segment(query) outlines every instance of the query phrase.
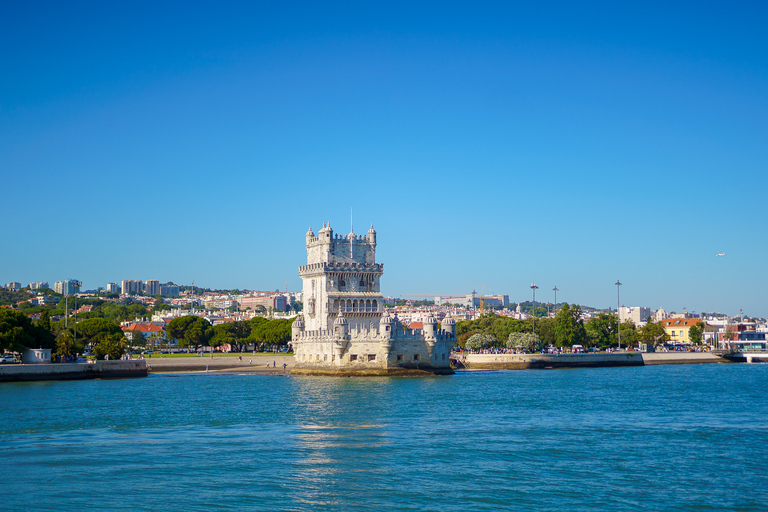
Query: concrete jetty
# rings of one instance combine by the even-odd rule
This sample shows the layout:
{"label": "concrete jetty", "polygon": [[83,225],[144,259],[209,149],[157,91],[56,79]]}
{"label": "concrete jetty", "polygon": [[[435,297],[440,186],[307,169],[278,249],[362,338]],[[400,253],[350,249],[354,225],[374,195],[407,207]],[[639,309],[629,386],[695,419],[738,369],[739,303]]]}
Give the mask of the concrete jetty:
{"label": "concrete jetty", "polygon": [[702,352],[679,352],[657,353],[625,352],[614,352],[610,353],[552,354],[454,354],[453,358],[457,367],[469,370],[508,369],[539,369],[562,368],[615,367],[669,364],[725,363],[730,362],[714,353]]}
{"label": "concrete jetty", "polygon": [[641,353],[631,352],[619,352],[615,353],[585,354],[563,354],[559,355],[534,353],[535,354],[468,354],[456,358],[457,367],[471,370],[482,369],[538,369],[561,368],[595,367],[636,366],[644,365]]}
{"label": "concrete jetty", "polygon": [[147,376],[147,368],[145,360],[132,360],[128,361],[99,361],[84,363],[32,364],[17,364],[0,366],[0,382],[40,381],[45,380],[76,380],[143,377]]}

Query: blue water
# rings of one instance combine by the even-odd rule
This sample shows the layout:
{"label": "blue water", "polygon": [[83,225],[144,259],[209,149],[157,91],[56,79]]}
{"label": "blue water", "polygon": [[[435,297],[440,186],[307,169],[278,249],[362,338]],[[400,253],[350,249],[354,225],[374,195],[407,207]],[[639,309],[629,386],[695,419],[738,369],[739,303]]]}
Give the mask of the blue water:
{"label": "blue water", "polygon": [[768,365],[729,364],[537,371],[469,372],[438,378],[329,378],[223,374],[160,376],[126,380],[0,384],[0,465],[4,477],[0,509],[7,511],[50,510],[415,510],[768,510]]}

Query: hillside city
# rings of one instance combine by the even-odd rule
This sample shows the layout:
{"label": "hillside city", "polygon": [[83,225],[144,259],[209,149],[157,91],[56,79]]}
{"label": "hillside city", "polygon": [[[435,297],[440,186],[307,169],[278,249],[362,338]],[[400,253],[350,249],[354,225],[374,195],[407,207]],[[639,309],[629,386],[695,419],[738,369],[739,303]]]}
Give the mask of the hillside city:
{"label": "hillside city", "polygon": [[[40,318],[42,308],[52,308],[61,311],[61,300],[65,303],[63,314],[50,316],[50,321],[57,322],[68,316],[83,317],[93,310],[93,304],[87,304],[95,299],[116,304],[135,304],[143,306],[142,315],[120,320],[120,327],[129,342],[140,332],[143,341],[150,340],[154,348],[174,348],[178,342],[166,336],[166,328],[172,320],[191,315],[204,319],[212,326],[251,321],[256,318],[293,320],[302,309],[302,292],[241,290],[212,290],[160,282],[156,280],[123,280],[120,284],[111,282],[95,290],[81,290],[81,282],[75,279],[56,281],[51,289],[48,282],[33,282],[24,287],[18,282],[7,283],[4,288],[8,292],[24,293],[14,301],[2,300],[2,307],[24,311],[33,322]],[[721,313],[671,312],[639,306],[622,306],[617,310],[625,339],[633,339],[630,332],[625,333],[625,325],[631,325],[633,329],[643,329],[650,321],[663,327],[665,345],[669,348],[680,350],[697,343],[713,348],[724,348],[726,342],[744,347],[765,348],[768,335],[768,322],[762,318],[749,318],[742,315],[731,317]],[[440,321],[449,314],[457,322],[472,322],[488,316],[532,322],[539,324],[539,331],[545,339],[546,319],[554,319],[564,303],[555,304],[527,301],[511,303],[508,295],[484,296],[473,291],[465,296],[449,297],[436,297],[432,300],[414,300],[401,297],[384,297],[386,310],[406,326],[417,329],[429,315]],[[615,311],[580,307],[578,314],[580,320],[586,325],[613,317],[615,322]],[[229,352],[233,347],[226,343],[216,348]],[[693,340],[691,328],[700,329]]]}

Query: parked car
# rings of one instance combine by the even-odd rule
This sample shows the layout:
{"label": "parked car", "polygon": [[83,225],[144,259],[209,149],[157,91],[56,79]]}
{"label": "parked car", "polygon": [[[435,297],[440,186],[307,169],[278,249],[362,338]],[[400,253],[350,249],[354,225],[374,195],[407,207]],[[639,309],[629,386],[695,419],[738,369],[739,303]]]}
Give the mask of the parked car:
{"label": "parked car", "polygon": [[0,358],[0,364],[12,363],[16,363],[18,362],[17,358],[13,355],[9,354],[3,354]]}

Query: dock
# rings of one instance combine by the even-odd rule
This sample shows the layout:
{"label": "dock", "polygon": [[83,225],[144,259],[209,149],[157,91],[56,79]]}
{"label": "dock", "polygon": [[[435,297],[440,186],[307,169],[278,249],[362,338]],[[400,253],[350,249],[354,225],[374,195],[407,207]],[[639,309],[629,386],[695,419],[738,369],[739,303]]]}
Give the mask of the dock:
{"label": "dock", "polygon": [[25,364],[13,364],[0,366],[0,382],[12,382],[58,380],[77,380],[100,379],[147,377],[147,366],[145,360],[137,360],[121,361],[98,361],[82,363]]}
{"label": "dock", "polygon": [[684,364],[725,363],[732,362],[717,354],[708,352],[665,352],[653,353],[631,352],[610,352],[612,353],[544,354],[539,353],[525,354],[454,354],[452,357],[458,369],[475,370],[506,369],[544,369],[567,368],[624,367],[667,364]]}

